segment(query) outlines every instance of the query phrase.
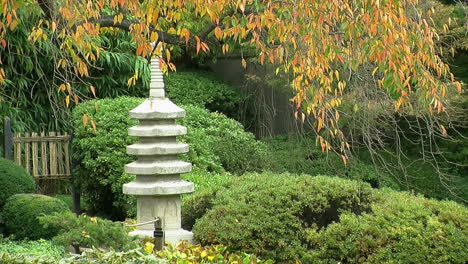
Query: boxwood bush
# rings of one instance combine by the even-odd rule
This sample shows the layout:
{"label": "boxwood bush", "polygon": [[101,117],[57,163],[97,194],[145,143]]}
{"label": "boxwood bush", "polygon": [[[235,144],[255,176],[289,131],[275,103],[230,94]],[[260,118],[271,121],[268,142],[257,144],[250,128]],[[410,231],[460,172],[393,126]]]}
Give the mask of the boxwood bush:
{"label": "boxwood bush", "polygon": [[0,211],[8,198],[15,194],[24,193],[34,193],[36,189],[35,181],[27,172],[23,167],[17,165],[12,161],[0,158]]}
{"label": "boxwood bush", "polygon": [[203,244],[216,244],[221,243],[231,248],[256,254],[265,259],[273,259],[279,263],[294,263],[297,259],[304,263],[467,263],[468,259],[468,208],[454,202],[433,200],[403,192],[373,189],[366,183],[342,179],[337,177],[279,175],[264,173],[262,174],[251,174],[234,179],[229,184],[203,192],[195,193],[185,206],[191,213],[183,212],[191,217],[195,237]]}
{"label": "boxwood bush", "polygon": [[[73,114],[75,137],[73,142],[74,156],[79,165],[76,170],[83,194],[89,205],[90,213],[100,213],[105,216],[117,219],[123,219],[132,207],[132,198],[122,194],[122,184],[132,181],[133,177],[123,173],[124,165],[131,162],[134,158],[126,154],[126,146],[134,143],[136,139],[128,136],[128,128],[136,125],[137,121],[129,119],[128,113],[145,99],[122,97],[121,98],[90,101],[81,104],[74,109]],[[181,157],[193,163],[195,167],[205,171],[222,173],[226,170],[238,174],[252,170],[261,170],[267,166],[267,153],[265,144],[255,140],[253,134],[244,131],[242,125],[236,121],[218,113],[213,113],[196,106],[188,105],[183,107],[186,111],[188,116],[178,122],[188,127],[188,134],[180,140],[189,143],[190,149],[188,154]],[[96,131],[90,125],[84,126],[83,117],[86,113],[89,123],[91,119],[96,125]]]}
{"label": "boxwood bush", "polygon": [[371,212],[358,215],[348,213],[341,215],[339,222],[334,223],[323,229],[308,229],[306,239],[311,250],[308,262],[313,263],[458,263],[468,263],[468,208],[453,202],[432,200],[406,193],[400,193],[392,191],[380,191],[378,201],[373,203]]}
{"label": "boxwood bush", "polygon": [[305,230],[312,228],[323,228],[332,223],[339,220],[339,215],[344,212],[351,212],[359,214],[368,210],[372,197],[372,189],[368,184],[359,182],[327,177],[296,176],[288,174],[277,174],[266,173],[262,174],[249,174],[237,179],[227,188],[222,191],[218,191],[211,202],[212,206],[203,217],[196,221],[193,230],[196,239],[203,244],[222,244],[234,249],[253,253],[261,256],[265,259],[273,259],[281,263],[298,259],[303,259],[307,252],[305,241]]}
{"label": "boxwood bush", "polygon": [[31,239],[50,238],[54,236],[58,230],[56,228],[44,227],[39,223],[39,216],[51,214],[57,212],[62,212],[69,211],[68,206],[62,201],[58,199],[43,195],[35,194],[17,194],[10,197],[5,204],[2,214],[7,234],[12,235],[17,239]]}

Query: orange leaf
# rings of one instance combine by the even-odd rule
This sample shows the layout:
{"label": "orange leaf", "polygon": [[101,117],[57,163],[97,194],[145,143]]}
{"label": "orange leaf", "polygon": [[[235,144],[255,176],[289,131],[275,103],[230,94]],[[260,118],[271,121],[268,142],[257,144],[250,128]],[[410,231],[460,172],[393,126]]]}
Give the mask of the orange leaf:
{"label": "orange leaf", "polygon": [[91,125],[94,131],[96,131],[96,125],[94,121],[92,119],[91,121]]}
{"label": "orange leaf", "polygon": [[83,121],[84,127],[86,127],[88,123],[88,117],[85,113],[83,116]]}
{"label": "orange leaf", "polygon": [[346,156],[342,155],[341,156],[341,157],[346,168],[347,163],[347,159]]}
{"label": "orange leaf", "polygon": [[91,91],[94,97],[96,97],[95,88],[95,87],[91,85],[90,88]]}

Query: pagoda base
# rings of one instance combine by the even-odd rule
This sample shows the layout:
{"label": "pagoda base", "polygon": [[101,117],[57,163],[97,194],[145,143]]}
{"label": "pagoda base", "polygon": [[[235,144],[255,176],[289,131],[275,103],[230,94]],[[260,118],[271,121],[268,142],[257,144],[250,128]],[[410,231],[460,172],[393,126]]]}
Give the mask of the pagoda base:
{"label": "pagoda base", "polygon": [[[192,232],[182,229],[176,229],[174,230],[168,230],[164,231],[165,238],[165,242],[170,243],[175,246],[178,243],[183,240],[187,240],[190,243],[194,243],[193,234]],[[131,236],[146,237],[153,237],[154,231],[155,230],[136,230],[131,232],[130,233]]]}

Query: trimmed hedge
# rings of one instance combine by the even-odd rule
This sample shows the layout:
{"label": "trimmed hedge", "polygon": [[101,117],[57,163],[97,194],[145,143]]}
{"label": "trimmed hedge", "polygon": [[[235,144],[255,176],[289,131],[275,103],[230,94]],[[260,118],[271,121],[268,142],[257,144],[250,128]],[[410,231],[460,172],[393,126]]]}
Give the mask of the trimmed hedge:
{"label": "trimmed hedge", "polygon": [[39,222],[38,217],[42,215],[48,215],[57,212],[62,212],[69,211],[68,206],[62,201],[48,196],[36,194],[16,194],[9,198],[6,203],[3,210],[2,215],[4,219],[6,234],[13,235],[17,239],[29,239],[52,238],[56,233],[58,229],[47,227],[43,227]]}
{"label": "trimmed hedge", "polygon": [[12,195],[22,193],[34,193],[36,190],[35,180],[31,177],[23,167],[19,166],[12,161],[0,158],[0,209],[3,207],[7,199],[11,197]]}
{"label": "trimmed hedge", "polygon": [[256,254],[265,259],[273,259],[279,263],[293,263],[297,260],[306,263],[468,263],[468,208],[454,202],[432,200],[419,196],[387,190],[375,190],[365,183],[332,177],[319,176],[317,177],[264,173],[246,175],[233,180],[229,184],[218,186],[195,194],[183,205],[192,212],[186,213],[194,224],[193,229],[196,238],[203,244],[215,244],[222,243],[230,248]]}
{"label": "trimmed hedge", "polygon": [[[132,181],[133,177],[124,173],[124,166],[135,158],[126,154],[126,146],[134,143],[136,139],[128,136],[128,128],[135,125],[137,121],[129,119],[128,112],[145,100],[140,98],[120,97],[121,98],[90,101],[78,105],[73,112],[73,120],[75,131],[75,137],[73,142],[74,156],[79,165],[76,170],[84,197],[88,203],[90,212],[115,219],[123,219],[131,209],[136,207],[132,205],[134,199],[129,196],[122,194],[122,184]],[[183,107],[188,114],[178,122],[188,128],[188,134],[180,140],[190,144],[189,153],[180,157],[193,163],[195,169],[201,169],[205,171],[222,173],[226,170],[235,173],[241,173],[252,170],[261,170],[267,166],[267,153],[265,144],[255,140],[253,134],[244,131],[241,124],[218,113],[212,113],[199,107],[188,105]],[[96,123],[96,131],[89,125],[85,127],[82,120],[85,114]],[[130,212],[131,216],[135,212]]]}
{"label": "trimmed hedge", "polygon": [[[341,213],[349,211],[358,214],[368,210],[372,197],[372,189],[368,184],[336,178],[325,177],[295,176],[288,174],[277,174],[265,173],[263,174],[251,174],[238,178],[229,188],[217,192],[215,197],[211,202],[213,206],[201,219],[197,220],[193,228],[195,238],[203,244],[222,244],[234,249],[253,253],[267,259],[273,259],[281,263],[298,259],[303,259],[307,252],[305,241],[305,230],[309,228],[322,228],[338,220]],[[203,194],[194,194],[200,196]]]}
{"label": "trimmed hedge", "polygon": [[431,200],[418,196],[390,191],[383,191],[378,194],[379,198],[377,202],[372,205],[372,212],[360,215],[348,214],[341,215],[339,222],[331,224],[327,228],[320,230],[309,229],[306,236],[311,251],[308,263],[435,263],[468,263],[468,208],[454,202]]}

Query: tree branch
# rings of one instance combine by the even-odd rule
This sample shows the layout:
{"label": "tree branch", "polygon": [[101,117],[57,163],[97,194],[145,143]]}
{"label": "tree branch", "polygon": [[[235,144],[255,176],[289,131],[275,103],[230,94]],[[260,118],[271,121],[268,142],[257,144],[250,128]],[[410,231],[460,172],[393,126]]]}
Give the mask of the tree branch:
{"label": "tree branch", "polygon": [[[135,24],[139,23],[136,21],[126,19],[122,20],[122,22],[114,24],[114,16],[103,16],[97,19],[91,19],[86,22],[91,23],[98,24],[102,27],[118,28],[126,31],[130,31],[130,27]],[[159,37],[158,41],[160,41],[168,44],[181,45],[196,46],[196,39],[192,35],[186,44],[185,39],[181,39],[179,35],[173,34],[168,33],[163,31],[155,30],[153,26],[150,26],[150,31],[157,33]],[[81,23],[82,24],[85,22]]]}

